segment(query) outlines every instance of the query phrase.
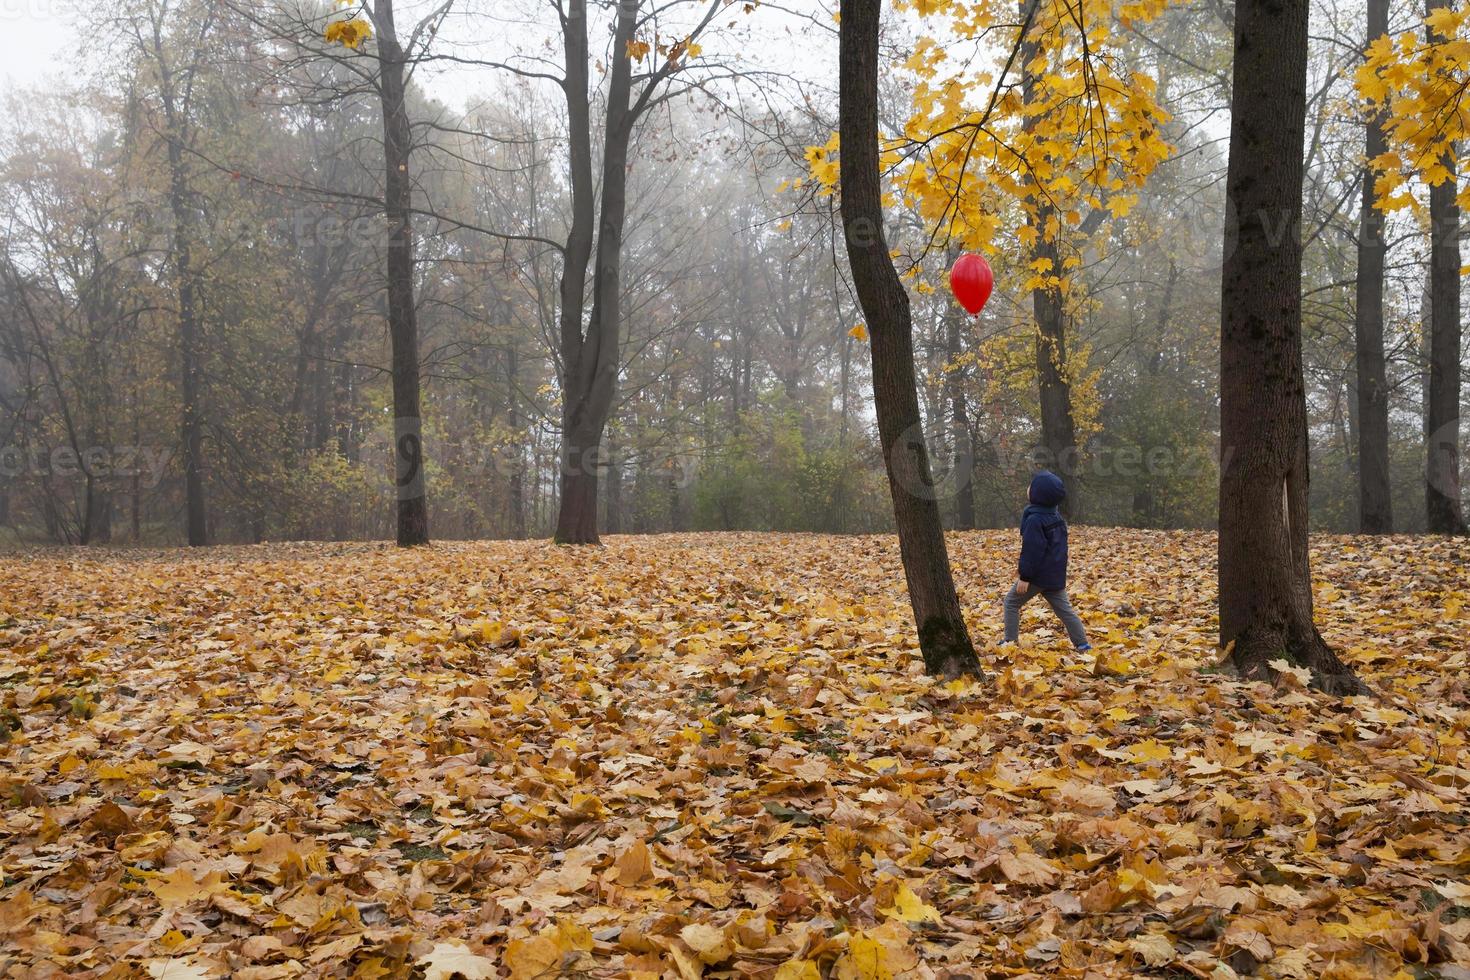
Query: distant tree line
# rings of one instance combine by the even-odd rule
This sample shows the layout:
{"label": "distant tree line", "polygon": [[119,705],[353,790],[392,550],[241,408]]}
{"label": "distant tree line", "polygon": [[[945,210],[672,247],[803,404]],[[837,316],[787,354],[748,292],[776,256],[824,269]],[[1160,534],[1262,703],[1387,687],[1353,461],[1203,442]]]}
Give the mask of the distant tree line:
{"label": "distant tree line", "polygon": [[[718,4],[537,5],[549,48],[471,64],[442,40],[460,27],[447,6],[401,24],[386,1],[352,10],[130,0],[105,7],[108,68],[80,87],[8,93],[0,137],[0,535],[13,542],[176,544],[301,539],[512,537],[732,529],[866,532],[894,527],[870,387],[869,338],[852,279],[836,200],[812,176],[838,122],[834,84],[765,71],[746,49],[773,11],[708,17]],[[919,202],[893,194],[882,220],[911,300],[916,397],[944,526],[1010,526],[1032,466],[1048,462],[1074,475],[1084,523],[1164,527],[1214,527],[1220,471],[1220,297],[1225,151],[1232,24],[1216,5],[1183,3],[1141,26],[1118,58],[1155,78],[1170,152],[1136,196],[1053,257],[1075,256],[1067,302],[1038,301],[1026,228],[1036,209],[996,214],[997,294],[979,320],[959,312],[943,285],[955,253]],[[1331,530],[1423,530],[1445,471],[1426,485],[1426,446],[1462,408],[1458,333],[1459,276],[1446,286],[1456,235],[1431,240],[1410,215],[1361,210],[1375,132],[1342,110],[1365,39],[1385,15],[1370,3],[1370,24],[1328,23],[1309,51],[1302,206],[1302,357],[1314,527]],[[883,73],[882,104],[902,107],[923,81],[904,67]],[[484,93],[456,108],[436,98],[451,70]],[[908,23],[886,24],[881,49],[891,66],[911,43]],[[349,46],[324,31],[347,15],[371,24],[371,35]],[[811,43],[836,50],[836,40],[815,27]],[[1435,197],[1441,224],[1455,193]]]}

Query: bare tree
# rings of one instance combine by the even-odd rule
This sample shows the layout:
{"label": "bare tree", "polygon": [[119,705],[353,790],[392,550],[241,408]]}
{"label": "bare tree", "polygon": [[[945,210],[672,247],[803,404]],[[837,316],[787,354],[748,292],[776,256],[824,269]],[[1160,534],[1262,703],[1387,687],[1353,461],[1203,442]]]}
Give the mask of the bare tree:
{"label": "bare tree", "polygon": [[[563,404],[562,409],[561,495],[555,539],[558,543],[581,544],[598,542],[597,507],[601,444],[618,385],[623,236],[627,217],[627,183],[630,149],[638,122],[649,109],[682,90],[667,88],[665,83],[683,69],[692,46],[723,5],[715,0],[687,36],[660,52],[649,47],[643,54],[663,58],[660,65],[634,77],[634,46],[650,44],[637,38],[645,24],[641,0],[617,0],[603,133],[601,185],[590,317],[583,328],[587,262],[592,258],[594,201],[586,0],[569,0],[564,10],[557,2],[567,70],[560,81],[567,100],[572,193],[572,220],[564,252],[560,321],[560,350]],[[654,18],[667,4],[647,15]]]}
{"label": "bare tree", "polygon": [[159,113],[158,130],[165,144],[168,186],[167,201],[172,222],[170,256],[174,274],[180,385],[180,428],[185,484],[186,538],[192,547],[209,543],[209,527],[205,485],[202,325],[199,313],[200,275],[194,257],[197,211],[192,179],[193,151],[198,133],[194,112],[195,86],[203,69],[209,36],[216,23],[212,8],[175,7],[171,0],[150,0],[124,23],[138,58],[151,74]]}
{"label": "bare tree", "polygon": [[422,432],[418,327],[414,295],[414,255],[412,181],[410,166],[412,135],[406,100],[405,67],[408,59],[396,33],[393,0],[378,0],[371,12],[377,35],[380,68],[378,82],[384,130],[385,209],[389,230],[386,264],[389,335],[391,344],[394,423],[395,483],[397,494],[397,543],[401,548],[429,543]]}

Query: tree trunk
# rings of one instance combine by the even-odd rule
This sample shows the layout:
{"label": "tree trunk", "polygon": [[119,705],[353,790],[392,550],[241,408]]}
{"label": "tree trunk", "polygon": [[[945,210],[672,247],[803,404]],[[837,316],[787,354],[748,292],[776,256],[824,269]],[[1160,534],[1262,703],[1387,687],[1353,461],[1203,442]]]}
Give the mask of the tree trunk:
{"label": "tree trunk", "polygon": [[508,395],[507,410],[507,422],[512,435],[510,470],[508,478],[508,502],[511,536],[517,540],[526,538],[525,496],[524,485],[524,447],[522,443],[521,424],[518,409],[518,372],[519,354],[514,337],[511,337],[506,359],[506,370]]}
{"label": "tree trunk", "polygon": [[952,310],[947,317],[947,361],[945,377],[950,403],[951,431],[953,446],[953,472],[956,483],[955,516],[955,527],[962,530],[975,529],[975,517],[973,475],[974,463],[967,403],[963,374],[956,364],[961,354],[961,316]]}
{"label": "tree trunk", "polygon": [[[587,12],[585,0],[570,0],[562,24],[566,70],[563,87],[568,109],[572,220],[567,239],[560,286],[560,347],[563,396],[560,506],[554,539],[559,543],[594,543],[598,540],[596,519],[597,477],[595,467],[584,466],[588,438],[581,381],[586,344],[582,326],[588,265],[593,250],[595,191],[593,183],[588,68]],[[629,72],[625,43],[621,51],[614,47],[614,64]]]}
{"label": "tree trunk", "polygon": [[[167,154],[170,168],[169,199],[174,228],[173,254],[178,306],[178,336],[181,378],[181,435],[185,480],[187,541],[190,546],[208,545],[208,526],[203,470],[199,329],[196,307],[195,273],[192,260],[191,220],[179,125],[170,76],[165,72],[162,81],[162,98],[167,127]],[[165,64],[161,51],[158,55],[160,68]]]}
{"label": "tree trunk", "polygon": [[554,540],[560,544],[599,544],[597,520],[598,481],[595,466],[590,463],[584,466],[577,461],[594,459],[598,450],[595,442],[589,447],[580,438],[564,436],[564,453],[557,527]]}
{"label": "tree trunk", "polygon": [[[135,465],[130,480],[129,518],[132,544],[136,545],[141,543],[141,468]],[[136,381],[134,380],[129,401],[132,426],[133,446],[142,445],[140,419],[138,407],[139,396]],[[135,361],[131,371],[136,371]]]}
{"label": "tree trunk", "polygon": [[338,362],[335,368],[332,388],[333,400],[331,412],[337,453],[345,459],[356,462],[356,451],[353,412],[353,381],[352,366],[348,359],[347,347],[352,325],[350,319],[339,324],[335,333],[332,351]]}
{"label": "tree trunk", "polygon": [[327,363],[327,338],[319,333],[314,339],[312,374],[310,451],[317,452],[324,450],[330,443],[334,434],[331,415],[334,374],[333,366]]}
{"label": "tree trunk", "polygon": [[[1363,182],[1356,280],[1356,418],[1358,458],[1360,531],[1373,534],[1392,533],[1393,523],[1389,461],[1388,389],[1385,364],[1383,298],[1387,244],[1384,238],[1384,216],[1375,206],[1373,167],[1365,164],[1361,178]],[[1388,0],[1367,0],[1367,44],[1388,31]],[[1381,114],[1369,120],[1366,128],[1365,157],[1370,161],[1387,150]]]}
{"label": "tree trunk", "polygon": [[898,532],[901,555],[925,666],[929,673],[949,677],[983,674],[966,629],[951,572],[922,429],[915,380],[909,298],[893,266],[883,232],[877,118],[878,50],[882,0],[841,0],[839,70],[840,108],[840,179],[843,228],[853,279],[870,332],[875,406]]}
{"label": "tree trunk", "polygon": [[[1464,535],[1468,529],[1462,512],[1459,456],[1460,360],[1462,329],[1460,318],[1461,259],[1459,245],[1460,212],[1456,197],[1457,179],[1453,154],[1442,160],[1452,177],[1430,188],[1430,305],[1427,415],[1426,506],[1427,529],[1432,533]],[[1426,0],[1427,12],[1450,5],[1450,0]],[[1445,40],[1426,26],[1426,38],[1432,43]]]}
{"label": "tree trunk", "polygon": [[387,252],[387,291],[393,391],[395,462],[395,480],[397,491],[397,544],[402,547],[422,545],[429,541],[422,433],[419,354],[413,280],[414,250],[411,203],[412,188],[409,161],[412,137],[405,96],[404,67],[405,55],[396,38],[392,0],[380,0],[376,11],[381,70],[380,89],[384,131],[385,186],[385,210],[390,230]]}
{"label": "tree trunk", "polygon": [[1221,466],[1218,559],[1221,646],[1231,649],[1234,663],[1244,676],[1272,677],[1268,662],[1280,658],[1312,668],[1314,685],[1338,694],[1356,693],[1363,689],[1352,672],[1325,643],[1314,625],[1307,523],[1308,451],[1301,337],[1301,222],[1308,0],[1240,0],[1236,7],[1231,135],[1228,171],[1222,295],[1221,358]]}
{"label": "tree trunk", "polygon": [[[1042,286],[1033,291],[1033,310],[1037,328],[1035,352],[1038,377],[1044,465],[1068,480],[1068,494],[1062,508],[1070,517],[1080,516],[1081,494],[1075,428],[1066,369],[1066,329],[1063,297],[1057,288]],[[1055,235],[1048,237],[1048,226],[1058,220],[1055,210],[1043,193],[1037,193],[1029,199],[1028,222],[1036,236],[1032,252],[1032,261],[1050,263],[1043,275],[1060,276],[1062,272],[1060,254]],[[1024,101],[1031,104],[1036,98],[1037,77],[1028,66],[1039,53],[1039,45],[1024,37],[1020,46],[1020,61],[1023,66],[1022,84]],[[1027,22],[1023,2],[1023,25]]]}
{"label": "tree trunk", "polygon": [[678,460],[671,457],[667,463],[666,490],[668,509],[668,531],[673,532],[682,532],[688,529],[681,485],[681,469]]}
{"label": "tree trunk", "polygon": [[99,479],[89,474],[86,478],[84,537],[82,544],[110,544],[113,537],[113,491],[108,487],[99,485]]}
{"label": "tree trunk", "polygon": [[600,445],[616,392],[621,320],[621,256],[626,210],[628,158],[634,120],[630,107],[632,67],[627,45],[633,41],[639,15],[640,0],[623,0],[619,5],[612,52],[613,61],[608,90],[602,174],[600,223],[597,230],[592,309],[585,338],[579,338],[575,358],[567,358],[563,413],[564,431],[575,436],[567,439],[568,448],[578,447],[580,454],[563,459],[564,494],[555,539],[558,543],[598,543],[596,500],[601,459]]}
{"label": "tree trunk", "polygon": [[607,480],[605,494],[605,525],[608,534],[622,534],[622,469],[616,445],[610,443],[607,465]]}

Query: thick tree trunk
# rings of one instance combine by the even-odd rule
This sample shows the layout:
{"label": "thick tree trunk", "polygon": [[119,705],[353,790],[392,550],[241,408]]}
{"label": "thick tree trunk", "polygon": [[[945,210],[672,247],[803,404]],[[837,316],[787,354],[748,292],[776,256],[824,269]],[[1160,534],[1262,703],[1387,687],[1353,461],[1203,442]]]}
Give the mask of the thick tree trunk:
{"label": "thick tree trunk", "polygon": [[[1457,182],[1455,161],[1449,156],[1442,162],[1451,170],[1451,178],[1430,189],[1430,296],[1426,468],[1426,513],[1428,530],[1433,533],[1464,535],[1468,533],[1462,509],[1459,464],[1460,361],[1462,330],[1460,319],[1461,258],[1459,245],[1460,211],[1456,198]],[[1450,5],[1450,0],[1426,0],[1427,12]],[[1426,27],[1426,36],[1431,42],[1444,40]]]}
{"label": "thick tree trunk", "polygon": [[384,130],[385,184],[385,210],[390,230],[387,252],[388,327],[390,332],[394,421],[397,544],[403,548],[429,543],[421,411],[419,351],[413,281],[414,249],[411,203],[412,187],[409,165],[412,135],[405,98],[404,53],[396,38],[392,0],[380,0],[377,9],[381,99]]}
{"label": "thick tree trunk", "polygon": [[[1389,463],[1388,390],[1385,366],[1383,296],[1387,245],[1384,236],[1384,216],[1375,206],[1373,168],[1365,164],[1361,178],[1363,182],[1356,280],[1356,418],[1358,461],[1360,530],[1365,533],[1392,533],[1393,521]],[[1388,0],[1367,0],[1367,44],[1388,31]],[[1369,120],[1366,129],[1365,154],[1370,161],[1387,150],[1381,115]]]}
{"label": "thick tree trunk", "polygon": [[878,48],[882,0],[842,0],[839,56],[841,213],[853,280],[870,331],[875,405],[899,538],[901,555],[925,666],[929,673],[949,677],[982,673],[966,628],[951,572],[923,434],[915,380],[909,298],[893,266],[883,232],[877,120]]}
{"label": "thick tree trunk", "polygon": [[1430,266],[1430,355],[1428,369],[1428,433],[1426,479],[1426,513],[1429,532],[1462,535],[1468,532],[1462,510],[1459,459],[1460,360],[1462,332],[1460,320],[1460,252],[1458,242],[1459,210],[1456,200],[1456,181],[1452,179],[1430,189],[1431,232],[1433,239]]}
{"label": "thick tree trunk", "polygon": [[1220,641],[1244,676],[1271,677],[1270,661],[1282,658],[1311,668],[1315,685],[1340,695],[1362,690],[1355,676],[1323,640],[1314,625],[1307,528],[1308,449],[1301,341],[1301,221],[1308,0],[1240,0],[1236,7],[1231,135],[1228,174],[1222,298],[1221,357],[1221,463],[1219,553]]}
{"label": "thick tree trunk", "polygon": [[88,474],[86,478],[84,527],[82,544],[110,544],[113,537],[113,493],[111,489],[101,485],[98,478]]}
{"label": "thick tree trunk", "polygon": [[[1032,295],[1037,332],[1035,348],[1042,434],[1042,463],[1068,480],[1068,495],[1063,504],[1064,511],[1073,518],[1080,516],[1082,495],[1079,483],[1078,453],[1066,365],[1066,325],[1063,298],[1058,288],[1038,287]],[[1055,210],[1042,194],[1032,196],[1028,224],[1036,234],[1031,260],[1050,263],[1044,275],[1060,276],[1062,270],[1060,253],[1055,236],[1048,238],[1048,226],[1058,220]],[[1023,37],[1019,54],[1023,67],[1022,84],[1024,102],[1035,102],[1037,79],[1028,66],[1039,53],[1038,43]],[[1023,24],[1028,23],[1023,2]]]}
{"label": "thick tree trunk", "polygon": [[595,465],[569,461],[593,460],[599,451],[596,442],[588,446],[575,436],[564,436],[564,452],[560,499],[555,541],[564,544],[599,543],[597,515],[598,481]]}

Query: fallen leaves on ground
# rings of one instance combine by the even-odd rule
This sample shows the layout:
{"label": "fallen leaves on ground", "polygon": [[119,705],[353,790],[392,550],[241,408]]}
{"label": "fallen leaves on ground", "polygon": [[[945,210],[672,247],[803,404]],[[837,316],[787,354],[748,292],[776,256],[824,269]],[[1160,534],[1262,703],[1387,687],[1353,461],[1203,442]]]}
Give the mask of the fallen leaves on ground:
{"label": "fallen leaves on ground", "polygon": [[442,544],[407,552],[376,545],[269,545],[192,553],[51,551],[0,559],[0,722],[4,727],[0,974],[17,976],[533,978],[559,976],[844,978],[1075,975],[1465,976],[1470,960],[1470,834],[1467,824],[1467,544],[1437,538],[1321,539],[1315,545],[1319,623],[1379,695],[1333,702],[1288,673],[1275,688],[1222,673],[1214,647],[1213,540],[1210,535],[1074,528],[1073,594],[1098,648],[1075,654],[1041,603],[1028,607],[1022,646],[996,650],[1000,596],[1013,578],[1014,535],[986,531],[952,536],[957,577],[991,681],[942,683],[921,675],[893,540],[769,534],[613,538],[602,550],[529,543]]}

